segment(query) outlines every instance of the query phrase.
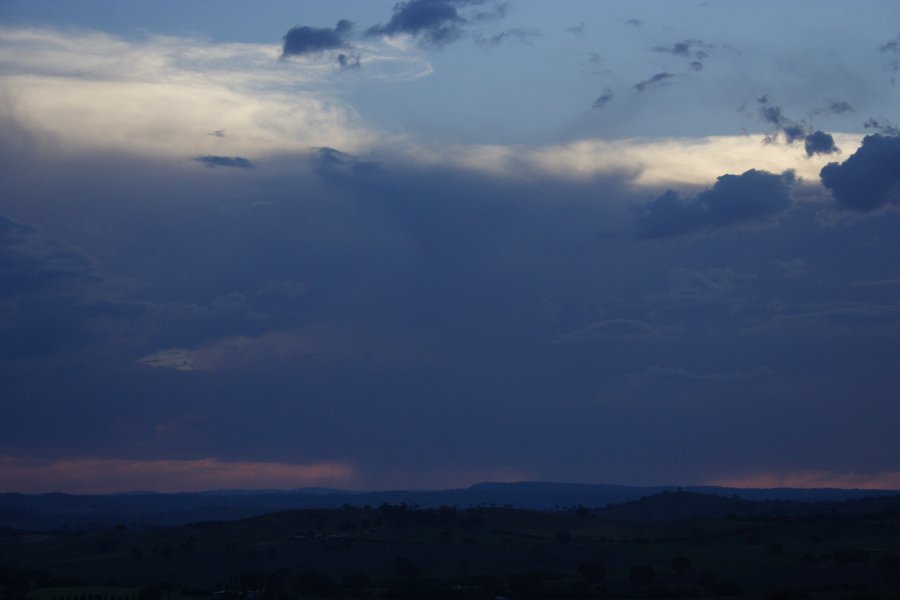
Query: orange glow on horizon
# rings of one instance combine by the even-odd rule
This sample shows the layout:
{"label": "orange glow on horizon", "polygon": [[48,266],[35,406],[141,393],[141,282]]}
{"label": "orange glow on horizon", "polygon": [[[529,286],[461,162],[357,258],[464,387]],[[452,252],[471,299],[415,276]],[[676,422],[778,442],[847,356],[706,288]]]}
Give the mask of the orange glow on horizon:
{"label": "orange glow on horizon", "polygon": [[871,473],[838,472],[819,470],[794,470],[781,472],[772,471],[766,472],[758,472],[740,475],[718,477],[708,481],[706,484],[736,488],[830,488],[900,490],[900,472],[892,471],[882,471]]}
{"label": "orange glow on horizon", "polygon": [[140,490],[160,492],[190,492],[220,489],[285,489],[313,486],[343,486],[352,484],[357,478],[356,468],[347,462],[335,461],[322,461],[305,464],[282,463],[278,462],[224,461],[214,458],[183,460],[137,460],[94,458],[70,458],[53,460],[27,459],[0,455],[0,492],[38,493],[53,492],[80,493],[111,493]]}

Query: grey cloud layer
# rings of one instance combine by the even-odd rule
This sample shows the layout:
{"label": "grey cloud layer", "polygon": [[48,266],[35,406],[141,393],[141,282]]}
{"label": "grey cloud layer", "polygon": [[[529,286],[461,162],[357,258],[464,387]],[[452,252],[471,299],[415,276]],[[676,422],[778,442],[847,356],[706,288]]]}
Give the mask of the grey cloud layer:
{"label": "grey cloud layer", "polygon": [[[790,431],[844,431],[843,422],[827,415],[865,405],[862,427],[881,442],[860,445],[851,433],[835,439],[833,453],[861,447],[868,464],[887,465],[894,446],[883,422],[898,376],[886,365],[895,354],[898,312],[889,310],[895,287],[849,287],[848,281],[895,279],[898,244],[891,222],[875,217],[848,227],[816,225],[814,206],[785,211],[790,177],[757,171],[724,177],[700,194],[651,202],[638,214],[647,235],[669,235],[666,244],[639,243],[628,236],[629,210],[645,194],[631,189],[624,175],[572,181],[534,175],[525,180],[319,148],[316,152],[260,161],[255,170],[205,169],[119,157],[83,155],[66,169],[48,163],[44,178],[26,177],[19,161],[40,161],[14,152],[0,167],[11,192],[2,199],[9,215],[43,205],[77,241],[52,243],[35,229],[9,220],[0,221],[4,265],[20,264],[16,296],[36,305],[110,307],[100,300],[120,300],[122,328],[96,327],[97,318],[66,312],[15,313],[18,340],[0,360],[7,410],[0,431],[5,444],[26,453],[48,452],[46,439],[64,452],[128,454],[136,445],[155,456],[184,457],[207,451],[224,458],[271,460],[348,459],[375,478],[397,469],[427,469],[448,458],[465,468],[506,465],[569,479],[587,479],[600,468],[614,480],[651,482],[691,465],[684,477],[700,477],[726,457],[732,465],[757,459],[759,430],[780,453],[790,455],[811,441]],[[719,442],[715,462],[704,445],[685,447],[682,440],[696,430],[737,432]],[[56,341],[27,353],[21,341],[39,337],[52,325]],[[733,227],[777,219],[780,226],[732,236]],[[786,277],[783,266],[799,259],[813,278]],[[114,279],[131,281],[125,303]],[[830,325],[828,349],[821,342],[823,321]],[[837,323],[853,314],[879,317]],[[677,237],[716,230],[721,235]],[[137,177],[154,185],[133,186]],[[88,332],[98,343],[82,343]]]}

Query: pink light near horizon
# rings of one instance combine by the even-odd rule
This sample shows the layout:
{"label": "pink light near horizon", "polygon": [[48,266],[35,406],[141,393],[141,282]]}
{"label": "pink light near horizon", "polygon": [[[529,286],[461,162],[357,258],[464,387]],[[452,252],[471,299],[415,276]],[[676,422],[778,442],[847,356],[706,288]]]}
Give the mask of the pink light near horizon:
{"label": "pink light near horizon", "polygon": [[900,490],[900,471],[881,471],[873,473],[840,472],[821,470],[792,470],[790,471],[762,471],[739,475],[723,476],[708,480],[708,484],[727,487],[740,488],[830,488]]}
{"label": "pink light near horizon", "polygon": [[0,492],[38,493],[53,492],[82,493],[110,493],[140,490],[160,492],[190,492],[220,489],[287,489],[311,486],[351,486],[357,479],[357,469],[350,463],[338,461],[322,461],[305,464],[241,461],[228,462],[213,458],[181,460],[134,460],[101,458],[29,459],[0,455]]}

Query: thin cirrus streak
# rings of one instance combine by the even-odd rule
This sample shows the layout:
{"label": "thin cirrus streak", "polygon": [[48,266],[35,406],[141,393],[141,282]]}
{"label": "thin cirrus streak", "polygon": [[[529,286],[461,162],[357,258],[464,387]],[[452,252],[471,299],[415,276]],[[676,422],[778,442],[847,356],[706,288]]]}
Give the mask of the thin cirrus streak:
{"label": "thin cirrus streak", "polygon": [[881,471],[872,473],[839,472],[820,470],[795,470],[782,472],[762,472],[740,475],[718,477],[708,482],[709,484],[736,488],[826,488],[900,490],[900,471]]}
{"label": "thin cirrus streak", "polygon": [[347,462],[335,461],[321,461],[304,464],[273,462],[225,461],[214,458],[179,460],[139,460],[96,458],[30,459],[0,455],[0,492],[38,493],[49,492],[88,493],[109,493],[138,490],[162,492],[183,492],[233,488],[252,489],[275,488],[284,489],[311,486],[333,485],[344,486],[354,483],[357,476],[356,468]]}

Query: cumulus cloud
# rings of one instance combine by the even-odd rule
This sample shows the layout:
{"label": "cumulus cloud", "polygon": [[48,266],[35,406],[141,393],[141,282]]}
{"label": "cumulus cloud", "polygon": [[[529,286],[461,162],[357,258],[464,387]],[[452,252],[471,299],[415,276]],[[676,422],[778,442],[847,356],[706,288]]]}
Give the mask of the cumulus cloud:
{"label": "cumulus cloud", "polygon": [[224,156],[206,155],[194,157],[193,160],[209,167],[223,167],[249,169],[254,167],[252,162],[246,158],[238,156],[232,157]]}
{"label": "cumulus cloud", "polygon": [[636,229],[638,238],[664,238],[710,231],[747,224],[758,224],[772,222],[790,206],[790,190],[795,178],[793,172],[788,171],[779,175],[764,171],[750,170],[740,175],[721,175],[712,187],[691,198],[684,199],[671,189],[650,203],[633,208]]}
{"label": "cumulus cloud", "polygon": [[307,26],[296,26],[290,29],[283,38],[282,57],[315,54],[328,50],[343,48],[347,46],[347,38],[351,33],[353,25],[350,21],[343,19],[338,22],[334,28],[315,28]]}
{"label": "cumulus cloud", "polygon": [[492,4],[494,11],[478,11],[469,15],[463,15],[460,9],[465,7],[485,4],[485,0],[404,0],[394,6],[391,19],[387,23],[374,25],[367,30],[367,35],[383,35],[391,37],[404,34],[419,38],[424,45],[441,46],[459,40],[464,34],[466,25],[472,22],[502,15],[503,9],[501,4]]}
{"label": "cumulus cloud", "polygon": [[808,157],[811,157],[817,154],[829,154],[839,152],[839,149],[836,147],[833,136],[824,132],[817,130],[807,135],[805,139],[805,150]]}
{"label": "cumulus cloud", "polygon": [[831,192],[832,196],[840,208],[862,213],[870,212],[888,206],[900,206],[900,137],[876,134],[865,137],[860,148],[843,163],[830,163],[820,170],[821,183]]}
{"label": "cumulus cloud", "polygon": [[674,74],[666,72],[662,72],[655,74],[649,78],[634,85],[634,89],[639,93],[652,88],[660,86],[666,81],[674,77]]}

